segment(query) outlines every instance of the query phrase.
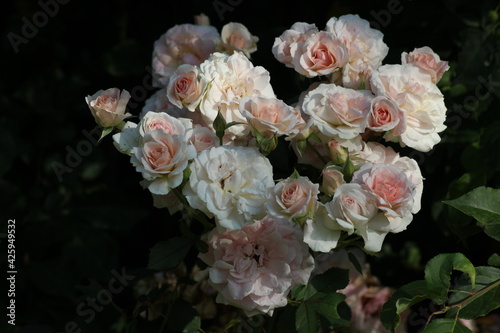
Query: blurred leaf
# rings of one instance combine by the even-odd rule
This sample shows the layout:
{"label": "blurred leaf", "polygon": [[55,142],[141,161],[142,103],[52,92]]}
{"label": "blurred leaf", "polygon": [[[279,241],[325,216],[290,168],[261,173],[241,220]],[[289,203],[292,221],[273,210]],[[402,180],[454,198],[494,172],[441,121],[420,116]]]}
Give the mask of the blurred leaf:
{"label": "blurred leaf", "polygon": [[422,333],[472,333],[472,331],[466,327],[461,324],[457,319],[452,319],[444,318],[442,319],[436,319],[430,322],[425,328]]}
{"label": "blurred leaf", "polygon": [[165,241],[163,241],[155,245],[151,250],[149,258],[148,268],[156,270],[165,271],[174,268],[179,265],[188,253],[193,242],[193,238],[179,237],[175,237]]}
{"label": "blurred leaf", "polygon": [[380,318],[382,323],[387,330],[392,331],[399,325],[401,320],[400,315],[401,313],[412,305],[424,300],[428,298],[426,284],[424,280],[417,280],[419,281],[414,281],[398,289],[387,301],[383,306]]}
{"label": "blurred leaf", "polygon": [[500,255],[499,255],[495,253],[491,255],[488,260],[488,265],[499,267],[500,267]]}
{"label": "blurred leaf", "polygon": [[444,203],[449,205],[476,219],[479,225],[484,228],[485,233],[495,239],[500,241],[500,190],[486,187],[479,187],[457,199],[444,201]]}
{"label": "blurred leaf", "polygon": [[319,275],[314,276],[309,283],[305,286],[295,287],[292,291],[292,298],[299,300],[306,300],[312,297],[318,293],[334,293],[338,290],[342,289],[346,287],[349,281],[349,277],[348,270],[337,268],[332,268]]}
{"label": "blurred leaf", "polygon": [[472,286],[474,286],[476,273],[473,265],[462,253],[444,253],[436,256],[428,262],[425,268],[425,279],[427,291],[427,295],[438,305],[442,304],[446,302],[450,286],[450,275],[452,270],[458,270],[468,274],[470,277]]}
{"label": "blurred leaf", "polygon": [[457,66],[461,68],[460,74],[457,80],[467,84],[476,84],[476,79],[477,75],[485,73],[485,63],[491,51],[490,45],[485,42],[488,35],[482,30],[474,28],[471,28],[460,32],[461,46],[461,50],[458,56],[458,62]]}
{"label": "blurred leaf", "polygon": [[177,299],[173,305],[170,313],[168,319],[168,328],[174,331],[186,333],[194,333],[199,332],[201,325],[201,319],[198,313],[190,304],[183,300]]}

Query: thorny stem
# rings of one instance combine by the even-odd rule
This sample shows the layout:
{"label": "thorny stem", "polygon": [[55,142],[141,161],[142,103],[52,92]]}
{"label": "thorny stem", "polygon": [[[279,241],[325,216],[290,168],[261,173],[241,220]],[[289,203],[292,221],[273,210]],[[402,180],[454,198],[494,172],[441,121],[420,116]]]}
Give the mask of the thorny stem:
{"label": "thorny stem", "polygon": [[456,304],[450,306],[446,306],[441,310],[432,313],[429,317],[427,321],[426,326],[430,322],[433,316],[446,313],[449,310],[454,308],[458,308],[457,315],[461,308],[474,300],[483,294],[496,287],[500,286],[500,280],[498,280],[493,283],[477,292],[471,292],[471,293],[463,291],[464,292],[470,294],[471,296]]}

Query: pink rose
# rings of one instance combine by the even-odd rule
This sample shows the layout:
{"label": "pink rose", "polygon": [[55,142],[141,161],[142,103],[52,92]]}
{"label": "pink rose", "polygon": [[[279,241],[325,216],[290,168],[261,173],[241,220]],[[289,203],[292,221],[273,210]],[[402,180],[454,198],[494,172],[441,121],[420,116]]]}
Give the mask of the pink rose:
{"label": "pink rose", "polygon": [[392,101],[382,96],[376,96],[371,102],[371,106],[368,118],[367,128],[376,132],[389,132],[385,139],[389,141],[401,135],[406,129],[406,120],[404,112],[398,108],[398,106]]}
{"label": "pink rose", "polygon": [[171,28],[157,40],[154,45],[152,65],[153,69],[154,85],[160,87],[167,85],[170,76],[179,65],[188,64],[195,66],[199,65],[213,53],[220,42],[220,36],[216,28],[212,26],[187,24],[180,24]]}
{"label": "pink rose", "polygon": [[366,189],[375,195],[378,208],[385,212],[386,217],[391,218],[399,218],[411,215],[415,191],[415,185],[410,182],[403,170],[391,164],[377,163],[379,164],[366,163],[358,170],[353,175],[352,182],[360,184]]}
{"label": "pink rose", "polygon": [[303,236],[300,229],[284,220],[274,219],[266,216],[264,219],[255,221],[252,225],[245,225],[239,230],[227,230],[223,232],[219,232],[215,229],[205,236],[209,246],[208,252],[199,254],[199,258],[209,265],[209,281],[218,292],[216,302],[235,306],[244,310],[247,316],[251,316],[261,313],[272,315],[275,308],[282,307],[287,304],[287,295],[292,287],[299,284],[304,285],[308,282],[311,273],[314,267],[314,260],[308,251],[307,245],[302,241]]}
{"label": "pink rose", "polygon": [[293,24],[291,28],[283,32],[281,36],[276,38],[272,48],[272,52],[276,59],[280,62],[284,64],[288,67],[292,68],[295,66],[292,64],[293,56],[291,53],[291,47],[295,44],[304,42],[307,38],[309,36],[318,32],[317,28],[314,24],[310,24],[302,22],[298,22]]}
{"label": "pink rose", "polygon": [[411,64],[417,67],[426,74],[430,75],[432,82],[436,84],[440,80],[446,70],[450,69],[447,61],[441,61],[439,55],[434,52],[430,47],[424,46],[426,47],[416,48],[411,52],[409,54],[405,52],[402,53],[401,58],[402,64]]}
{"label": "pink rose", "polygon": [[421,203],[420,203],[423,190],[423,177],[420,168],[415,160],[405,156],[401,156],[395,152],[393,148],[385,146],[379,143],[373,142],[368,142],[363,145],[363,149],[352,154],[352,160],[355,165],[361,165],[367,162],[374,163],[379,163],[392,164],[399,168],[404,172],[408,179],[415,187],[414,202],[411,211],[414,214],[418,212],[421,207]]}
{"label": "pink rose", "polygon": [[301,74],[307,77],[313,77],[331,74],[336,70],[343,67],[347,62],[349,58],[349,54],[347,49],[343,43],[325,31],[321,31],[316,34],[311,35],[302,43],[296,43],[291,46],[291,54],[293,54],[293,58],[292,62],[296,71]]}
{"label": "pink rose", "polygon": [[159,129],[167,134],[172,135],[179,135],[183,136],[185,134],[186,130],[192,127],[192,123],[191,120],[183,118],[177,118],[165,113],[147,112],[138,124],[140,136],[143,136],[147,133]]}
{"label": "pink rose", "polygon": [[239,110],[243,117],[247,119],[248,123],[252,125],[253,129],[262,135],[267,138],[284,135],[291,136],[296,136],[304,125],[304,122],[301,117],[300,111],[289,106],[282,101],[275,98],[257,96],[255,97],[245,97],[240,100]]}
{"label": "pink rose", "polygon": [[235,51],[243,52],[247,57],[251,57],[249,55],[257,50],[256,44],[260,38],[252,35],[246,27],[240,23],[232,22],[223,26],[221,31],[222,45],[225,49],[228,54],[231,54]]}
{"label": "pink rose", "polygon": [[266,206],[269,215],[270,215],[282,218],[290,218],[299,223],[303,222],[307,218],[313,216],[318,204],[319,185],[313,183],[306,177],[300,177],[296,179],[292,178],[288,178],[276,184],[274,188],[270,188],[268,192]]}
{"label": "pink rose", "polygon": [[167,87],[161,89],[154,93],[151,97],[147,99],[143,108],[141,112],[140,118],[142,119],[150,111],[158,113],[166,113],[176,118],[184,118],[191,119],[194,124],[202,126],[207,126],[202,116],[199,112],[190,112],[186,107],[179,108],[170,102],[167,96]]}
{"label": "pink rose", "polygon": [[178,67],[171,76],[167,88],[167,98],[171,103],[179,108],[186,107],[189,111],[194,111],[199,103],[201,97],[207,84],[203,80],[198,80],[198,69],[192,65],[185,64]]}
{"label": "pink rose", "polygon": [[186,134],[187,139],[188,143],[193,145],[197,152],[211,148],[219,146],[219,139],[213,131],[206,127],[196,126],[189,130]]}
{"label": "pink rose", "polygon": [[119,88],[112,88],[105,90],[100,90],[93,95],[86,97],[86,101],[94,118],[99,125],[103,127],[113,127],[117,125],[132,114],[128,113],[125,113],[127,104],[131,96],[128,91],[124,90],[120,93]]}
{"label": "pink rose", "polygon": [[168,135],[161,129],[149,132],[144,135],[144,143],[143,147],[134,147],[133,154],[131,158],[131,162],[142,175],[147,182],[146,184],[151,193],[155,194],[164,195],[168,194],[170,190],[180,185],[183,179],[183,171],[188,165],[188,160],[195,157],[196,153],[194,147],[187,145],[183,138],[177,135]]}

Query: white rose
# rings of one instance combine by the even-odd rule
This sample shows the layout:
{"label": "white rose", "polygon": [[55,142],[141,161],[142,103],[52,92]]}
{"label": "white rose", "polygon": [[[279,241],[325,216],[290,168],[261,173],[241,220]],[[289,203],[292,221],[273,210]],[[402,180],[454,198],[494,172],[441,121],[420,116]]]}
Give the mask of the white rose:
{"label": "white rose", "polygon": [[368,79],[370,73],[381,65],[388,52],[388,47],[383,41],[383,34],[378,30],[371,28],[368,21],[360,18],[359,15],[354,15],[350,14],[341,16],[339,18],[333,17],[327,22],[325,30],[329,32],[342,41],[346,46],[349,52],[349,62],[344,66],[342,80],[343,86],[350,88],[357,89],[363,81]]}
{"label": "white rose", "polygon": [[246,136],[249,132],[249,127],[246,123],[246,119],[240,114],[239,107],[240,100],[244,97],[262,96],[267,97],[275,97],[273,90],[270,84],[270,77],[269,72],[260,66],[254,67],[252,63],[240,52],[236,52],[230,56],[220,53],[215,53],[206,61],[200,65],[200,76],[209,82],[207,90],[202,99],[199,108],[207,124],[211,127],[219,110],[227,123],[235,121],[245,123],[242,125],[236,125],[229,128],[226,133],[232,134],[233,138],[237,137]]}
{"label": "white rose", "polygon": [[222,46],[223,46],[228,54],[231,54],[235,51],[239,51],[244,53],[247,57],[251,57],[249,55],[257,50],[256,44],[260,38],[252,35],[249,31],[247,27],[240,23],[235,22],[231,22],[225,25],[224,25],[221,31]]}
{"label": "white rose", "polygon": [[293,137],[298,134],[305,124],[298,109],[293,108],[282,101],[278,99],[259,96],[254,97],[245,97],[240,100],[239,109],[243,117],[246,117],[248,123],[252,125],[254,129],[267,138],[285,135]]}
{"label": "white rose", "polygon": [[332,84],[321,84],[306,95],[303,102],[302,107],[303,112],[309,115],[312,122],[323,135],[337,140],[345,147],[345,140],[351,140],[353,144],[350,148],[358,147],[360,143],[359,137],[365,130],[367,122],[367,117],[370,110],[370,103],[373,96],[369,91],[348,89]]}
{"label": "white rose", "polygon": [[202,151],[194,160],[191,165],[191,174],[189,181],[183,189],[183,193],[191,206],[202,211],[210,217],[214,216],[219,227],[230,229],[241,229],[245,223],[250,223],[255,219],[259,219],[265,216],[265,210],[266,194],[269,188],[274,186],[272,167],[268,159],[258,152],[258,148],[248,147],[239,147],[221,146]]}
{"label": "white rose", "polygon": [[288,67],[293,68],[294,66],[292,63],[293,57],[294,57],[291,51],[292,46],[297,43],[301,43],[305,41],[307,37],[318,32],[317,28],[314,24],[310,24],[302,22],[297,22],[291,26],[291,28],[283,32],[281,36],[276,38],[272,48],[272,52],[276,59],[280,62],[284,64]]}
{"label": "white rose", "polygon": [[370,82],[372,89],[376,95],[384,96],[393,101],[405,113],[406,121],[406,130],[398,137],[402,146],[408,146],[420,151],[426,152],[432,149],[434,145],[440,141],[439,133],[443,131],[446,127],[444,124],[446,117],[446,108],[443,95],[437,86],[431,80],[430,76],[420,71],[418,67],[408,64],[404,65],[386,65],[382,66],[372,73]]}
{"label": "white rose", "polygon": [[326,218],[321,221],[329,230],[341,230],[345,231],[349,234],[356,232],[361,235],[365,243],[365,249],[369,251],[376,252],[380,251],[384,238],[390,230],[390,223],[384,214],[380,213],[377,204],[377,198],[369,191],[364,189],[361,185],[354,183],[348,183],[342,185],[336,189],[333,199],[325,205],[327,213]]}

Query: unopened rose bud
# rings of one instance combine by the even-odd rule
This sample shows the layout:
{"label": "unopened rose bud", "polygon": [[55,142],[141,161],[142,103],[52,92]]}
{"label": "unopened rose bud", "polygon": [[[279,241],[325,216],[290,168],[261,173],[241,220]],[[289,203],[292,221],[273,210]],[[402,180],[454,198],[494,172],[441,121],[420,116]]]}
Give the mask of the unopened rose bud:
{"label": "unopened rose bud", "polygon": [[194,16],[194,20],[196,25],[201,25],[208,26],[210,25],[210,21],[208,17],[203,13],[199,14],[201,15],[196,15]]}
{"label": "unopened rose bud", "polygon": [[99,125],[106,128],[117,126],[120,123],[126,118],[132,115],[129,113],[125,113],[127,104],[131,96],[128,91],[122,89],[122,93],[118,88],[112,88],[105,90],[100,90],[93,95],[86,97],[86,101],[94,118]]}
{"label": "unopened rose bud", "polygon": [[338,170],[334,168],[328,168],[322,170],[323,179],[321,191],[327,195],[332,197],[334,193],[337,188],[341,185],[345,183],[344,177],[341,171]]}
{"label": "unopened rose bud", "polygon": [[327,144],[330,157],[333,163],[337,165],[341,165],[344,164],[348,157],[348,151],[343,147],[338,142],[334,140],[330,140]]}

